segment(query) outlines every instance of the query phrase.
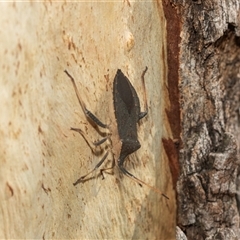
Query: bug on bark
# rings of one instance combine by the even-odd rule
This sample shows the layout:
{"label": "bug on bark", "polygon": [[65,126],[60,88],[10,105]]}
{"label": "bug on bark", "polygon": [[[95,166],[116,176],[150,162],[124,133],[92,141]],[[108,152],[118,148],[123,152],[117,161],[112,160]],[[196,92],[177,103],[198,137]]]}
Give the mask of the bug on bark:
{"label": "bug on bark", "polygon": [[85,104],[81,98],[76,85],[74,78],[69,74],[67,70],[64,71],[72,81],[78,100],[83,111],[87,118],[94,122],[94,123],[100,127],[109,129],[111,134],[97,142],[91,142],[81,129],[75,128],[70,129],[76,131],[82,135],[89,145],[97,146],[100,145],[109,139],[112,144],[112,149],[106,152],[98,164],[89,172],[80,178],[73,184],[74,186],[85,180],[88,175],[99,169],[108,156],[110,151],[113,155],[114,160],[112,167],[99,170],[104,180],[103,171],[111,169],[116,165],[124,175],[130,178],[141,186],[145,185],[168,199],[168,197],[157,188],[153,187],[139,179],[125,169],[124,164],[126,157],[140,148],[141,146],[138,140],[137,131],[137,122],[148,114],[148,110],[144,77],[148,67],[146,67],[141,76],[144,92],[145,111],[141,113],[139,99],[135,89],[134,88],[127,77],[118,69],[114,79],[113,88],[113,107],[115,119],[109,125],[105,124],[97,117],[86,108]]}

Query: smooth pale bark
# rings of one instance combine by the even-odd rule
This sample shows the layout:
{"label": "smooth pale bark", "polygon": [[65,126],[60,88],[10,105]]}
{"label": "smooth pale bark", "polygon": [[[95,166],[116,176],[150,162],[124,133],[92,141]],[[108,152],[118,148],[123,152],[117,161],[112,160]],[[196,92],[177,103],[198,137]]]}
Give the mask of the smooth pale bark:
{"label": "smooth pale bark", "polygon": [[[0,191],[1,210],[0,215],[0,238],[34,239],[38,238],[69,239],[173,239],[175,235],[175,199],[167,157],[162,146],[162,137],[171,137],[165,114],[167,98],[165,92],[167,71],[166,64],[166,24],[162,9],[161,2],[130,2],[126,1],[101,3],[94,2],[68,3],[51,1],[38,3],[22,2],[1,3],[0,58],[1,73],[0,88],[1,103],[0,126],[0,154],[1,158]],[[104,122],[110,123],[116,119],[109,119],[109,110],[112,106],[112,83],[116,72],[119,67],[128,77],[134,86],[143,105],[143,93],[140,76],[147,65],[149,70],[145,76],[149,109],[149,115],[140,122],[138,130],[142,147],[126,161],[126,168],[142,180],[161,189],[171,200],[167,200],[144,186],[140,187],[114,169],[114,175],[106,174],[104,182],[99,177],[74,187],[73,182],[93,168],[101,157],[95,156],[82,137],[75,132],[70,131],[70,127],[81,128],[91,140],[96,140],[101,138],[85,117],[78,103],[71,81],[64,73],[65,68],[74,76],[80,93],[88,108]]]}

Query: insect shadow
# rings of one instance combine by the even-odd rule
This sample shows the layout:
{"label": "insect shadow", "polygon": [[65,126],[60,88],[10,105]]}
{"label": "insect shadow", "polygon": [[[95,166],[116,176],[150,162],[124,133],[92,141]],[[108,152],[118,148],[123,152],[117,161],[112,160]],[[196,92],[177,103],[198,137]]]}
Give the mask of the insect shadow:
{"label": "insect shadow", "polygon": [[98,146],[109,140],[111,144],[111,149],[107,150],[103,157],[95,167],[89,172],[83,176],[80,177],[77,181],[73,183],[74,186],[87,180],[86,177],[100,168],[100,167],[107,158],[111,151],[114,160],[111,167],[99,169],[103,179],[104,179],[103,171],[113,169],[117,165],[119,169],[123,174],[139,184],[140,186],[145,185],[166,198],[170,199],[158,189],[144,182],[126,170],[124,164],[126,157],[137,150],[141,147],[137,134],[137,123],[148,114],[148,109],[144,76],[148,68],[146,67],[141,76],[143,86],[144,94],[145,111],[141,113],[139,99],[135,89],[134,88],[127,77],[118,69],[113,82],[113,108],[115,119],[109,124],[104,124],[101,120],[88,110],[78,91],[74,78],[69,74],[67,70],[64,71],[71,80],[80,105],[87,119],[93,122],[98,126],[109,130],[110,134],[107,135],[99,141],[92,142],[82,130],[77,128],[72,128],[70,129],[81,134],[91,148],[93,149]]}

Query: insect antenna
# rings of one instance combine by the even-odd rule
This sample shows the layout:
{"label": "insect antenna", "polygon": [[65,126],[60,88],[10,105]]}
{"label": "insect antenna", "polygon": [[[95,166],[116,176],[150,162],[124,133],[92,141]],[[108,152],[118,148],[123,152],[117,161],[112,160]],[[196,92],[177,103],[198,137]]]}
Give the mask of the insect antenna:
{"label": "insect antenna", "polygon": [[103,157],[97,165],[89,172],[83,176],[82,176],[75,182],[72,184],[75,186],[80,183],[84,181],[86,177],[98,169],[106,159],[109,153],[109,151],[107,151]]}
{"label": "insect antenna", "polygon": [[125,169],[123,165],[122,165],[120,161],[119,162],[118,166],[122,173],[137,183],[141,186],[141,185],[145,185],[146,186],[153,190],[155,192],[162,195],[164,197],[168,199],[169,199],[166,195],[157,188],[150,185],[139,179]]}

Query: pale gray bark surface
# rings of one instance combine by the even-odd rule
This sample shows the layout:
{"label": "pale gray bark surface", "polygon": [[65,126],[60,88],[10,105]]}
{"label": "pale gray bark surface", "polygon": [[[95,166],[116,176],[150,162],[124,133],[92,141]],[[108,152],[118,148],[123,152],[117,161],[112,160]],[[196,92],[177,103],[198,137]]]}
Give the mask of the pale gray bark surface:
{"label": "pale gray bark surface", "polygon": [[181,173],[179,179],[177,188],[178,194],[178,224],[185,233],[188,239],[239,239],[239,215],[236,198],[237,189],[236,185],[239,162],[239,157],[237,148],[239,144],[240,130],[239,124],[240,114],[239,110],[240,94],[240,2],[236,0],[220,1],[174,1],[182,18],[181,48],[180,55],[180,99],[182,115],[182,145],[180,156]]}

